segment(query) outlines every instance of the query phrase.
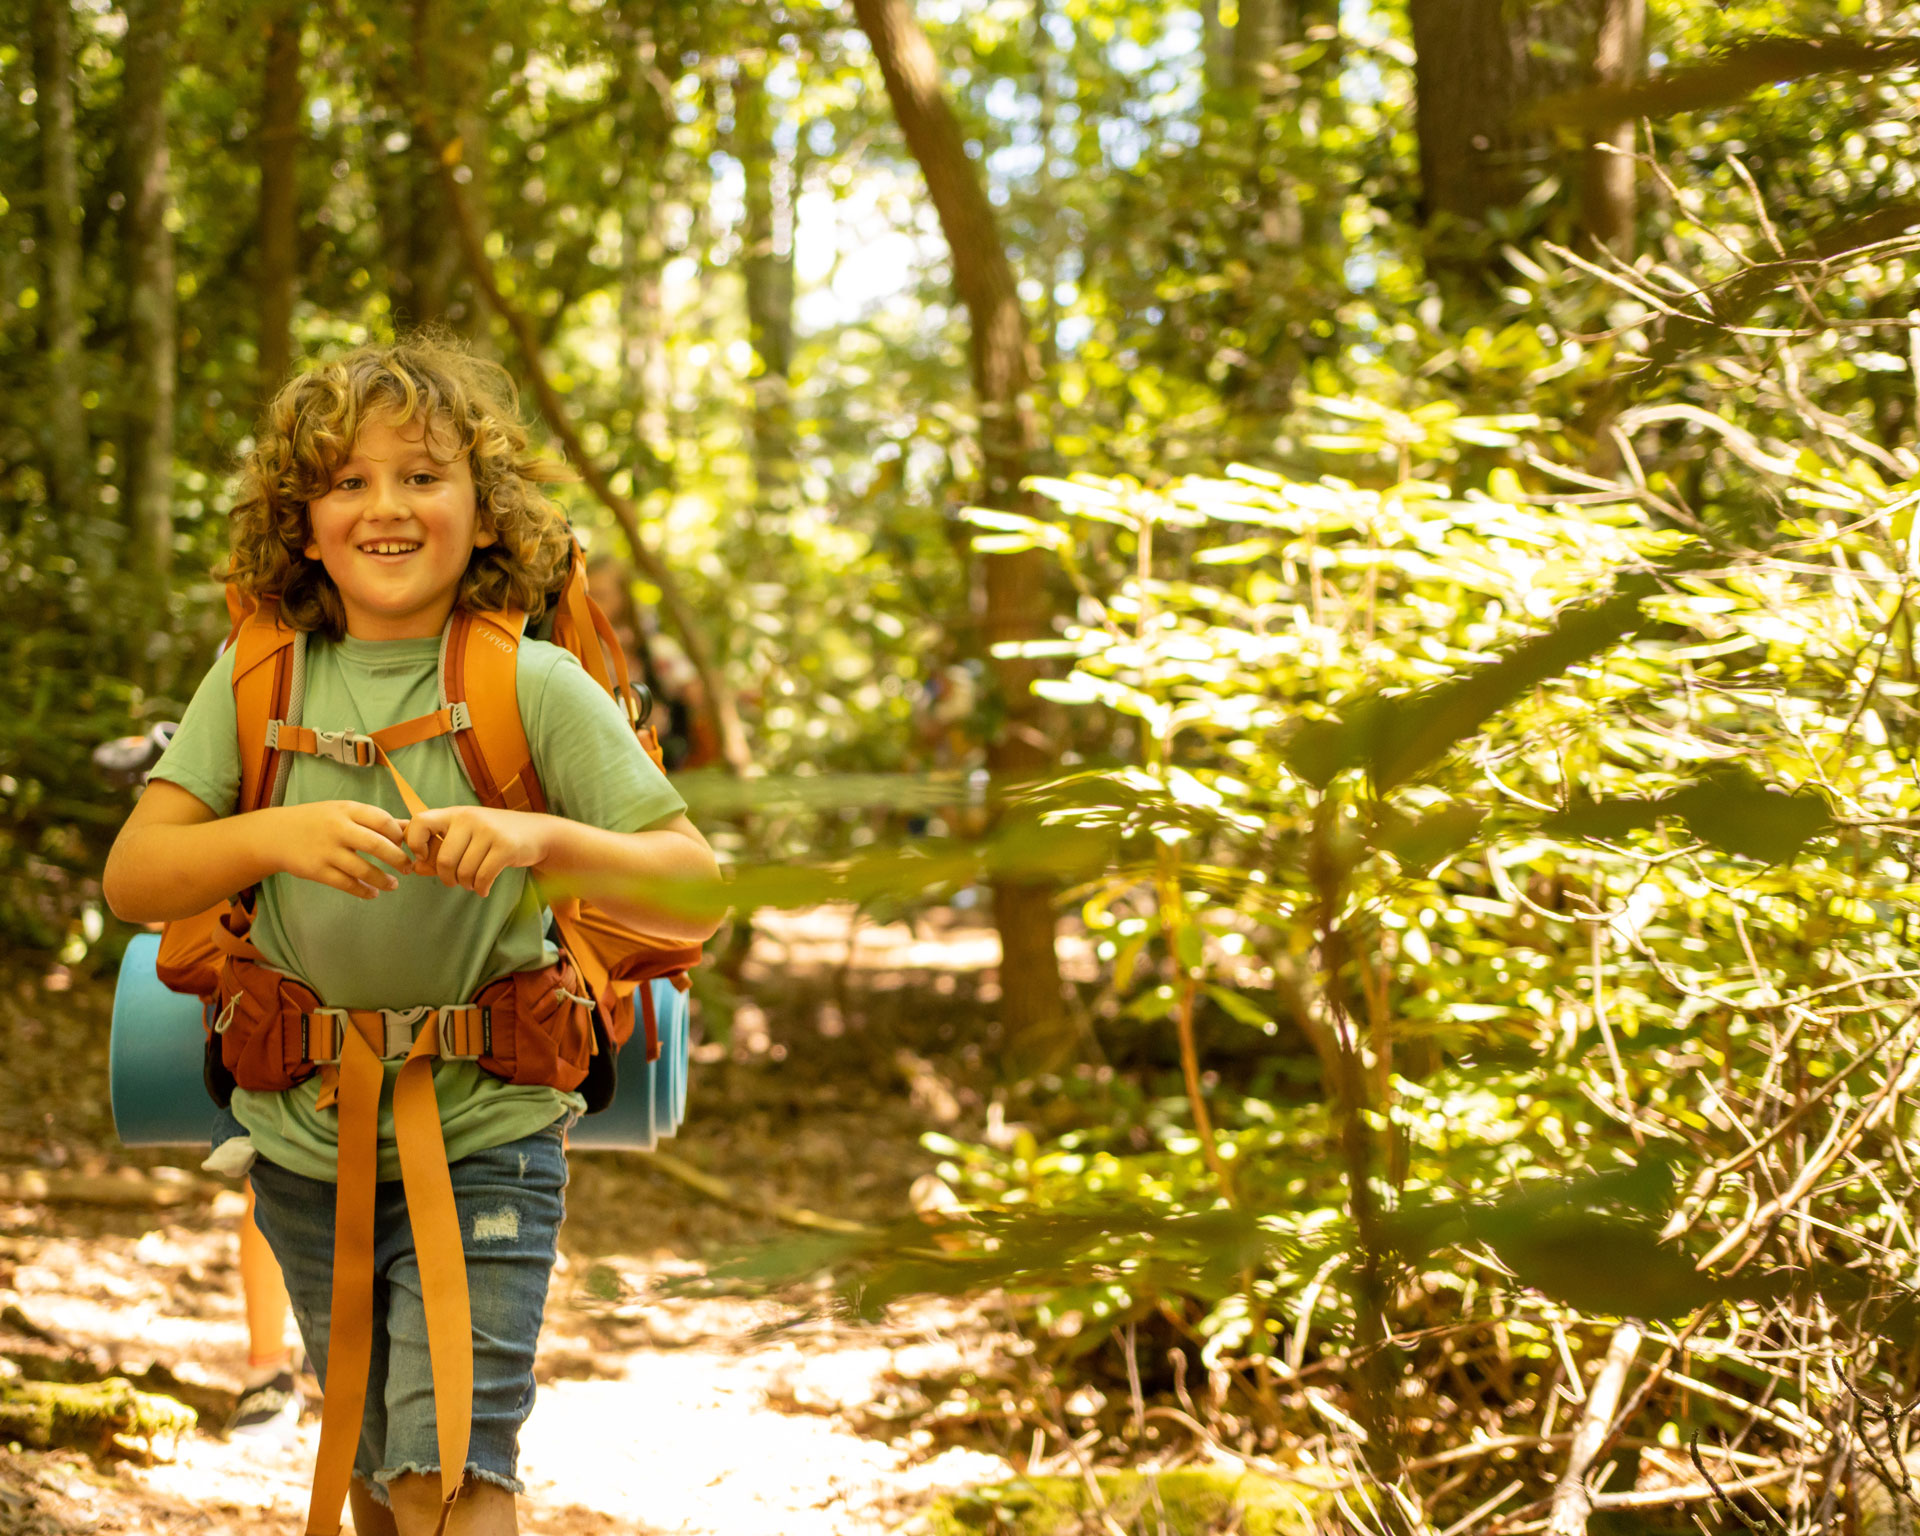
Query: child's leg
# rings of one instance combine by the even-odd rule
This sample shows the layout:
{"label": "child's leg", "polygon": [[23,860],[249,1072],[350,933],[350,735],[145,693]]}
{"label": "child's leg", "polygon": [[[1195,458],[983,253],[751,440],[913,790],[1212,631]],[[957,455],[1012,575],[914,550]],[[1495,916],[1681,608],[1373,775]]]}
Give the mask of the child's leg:
{"label": "child's leg", "polygon": [[290,1299],[278,1262],[255,1220],[255,1194],[251,1182],[245,1185],[246,1207],[240,1226],[240,1264],[249,1335],[249,1371],[270,1374],[291,1364],[291,1354],[285,1334]]}
{"label": "child's leg", "polygon": [[[498,1484],[468,1478],[447,1525],[446,1536],[518,1536],[516,1495]],[[432,1536],[439,1517],[441,1500],[439,1477],[411,1473],[388,1484],[397,1536]],[[373,1532],[361,1534],[356,1526],[356,1536],[373,1536]]]}
{"label": "child's leg", "polygon": [[[450,1168],[466,1263],[473,1340],[473,1404],[463,1488],[448,1528],[465,1536],[510,1536],[516,1529],[518,1435],[535,1399],[534,1357],[564,1207],[565,1157],[557,1128],[460,1158]],[[440,1512],[440,1457],[423,1293],[417,1257],[411,1251],[382,1270],[389,1283],[385,1459],[377,1478],[389,1491],[400,1536],[430,1536]]]}
{"label": "child's leg", "polygon": [[[400,1529],[392,1509],[377,1502],[366,1485],[357,1480],[350,1485],[349,1502],[352,1525],[355,1536],[399,1536]],[[432,1528],[430,1524],[425,1528],[430,1532]]]}
{"label": "child's leg", "polygon": [[[262,1158],[255,1162],[250,1175],[257,1224],[279,1266],[309,1362],[326,1390],[328,1383],[328,1356],[336,1185],[304,1177]],[[387,1286],[378,1262],[379,1251],[396,1252],[411,1241],[399,1184],[381,1186],[376,1212],[376,1274],[372,1307],[374,1331],[365,1407],[350,1493],[360,1536],[395,1536],[391,1516],[380,1508],[386,1494],[373,1482],[386,1444],[385,1389],[389,1354],[384,1322],[388,1309]]]}

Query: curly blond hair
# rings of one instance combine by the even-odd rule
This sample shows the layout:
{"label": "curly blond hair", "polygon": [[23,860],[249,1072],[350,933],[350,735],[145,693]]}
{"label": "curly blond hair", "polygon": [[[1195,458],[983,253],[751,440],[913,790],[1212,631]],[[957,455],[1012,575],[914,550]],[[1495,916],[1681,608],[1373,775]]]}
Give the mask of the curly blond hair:
{"label": "curly blond hair", "polygon": [[444,335],[424,332],[387,345],[367,345],[311,367],[284,385],[268,406],[259,441],[241,464],[241,494],[230,515],[230,557],[214,574],[252,596],[276,598],[289,625],[337,639],[346,632],[343,602],[321,562],[304,554],[312,538],[308,503],[326,493],[367,419],[390,412],[397,425],[421,421],[439,458],[466,456],[476,491],[478,527],[493,532],[498,542],[474,549],[456,597],[457,606],[476,612],[518,607],[537,620],[570,560],[574,540],[564,515],[539,487],[575,477],[563,462],[533,447],[518,414],[518,393],[506,371]]}

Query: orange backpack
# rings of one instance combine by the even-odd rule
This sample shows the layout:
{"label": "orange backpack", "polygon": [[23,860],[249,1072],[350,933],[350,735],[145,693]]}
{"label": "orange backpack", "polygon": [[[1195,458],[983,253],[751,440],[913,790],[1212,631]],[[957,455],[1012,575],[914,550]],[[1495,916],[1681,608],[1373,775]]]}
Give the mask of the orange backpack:
{"label": "orange backpack", "polygon": [[[469,1059],[504,1080],[581,1092],[591,1113],[612,1101],[617,1053],[636,1028],[636,993],[649,1061],[660,1051],[650,981],[665,976],[684,991],[702,946],[646,935],[582,897],[552,902],[561,958],[552,966],[499,978],[471,998],[403,1011],[330,1008],[300,981],[266,965],[249,938],[255,898],[249,892],[165,928],[157,964],[164,984],[204,1000],[209,1092],[224,1105],[235,1087],[277,1092],[320,1073],[322,1106],[339,1114],[339,1156],[331,1337],[320,1450],[307,1525],[310,1536],[338,1532],[363,1410],[371,1352],[373,1221],[378,1109],[386,1059],[405,1058],[394,1091],[395,1133],[422,1276],[440,1445],[444,1526],[464,1476],[472,1394],[471,1329],[463,1249],[430,1073],[435,1059]],[[248,600],[228,588],[241,777],[237,813],[278,804],[292,754],[316,755],[390,774],[412,816],[428,810],[388,757],[403,746],[449,735],[471,787],[485,806],[540,812],[547,806],[523,728],[516,690],[518,648],[528,626],[521,612],[452,613],[441,643],[439,709],[368,735],[310,727],[301,720],[306,635],[285,624],[274,600]],[[547,639],[569,651],[623,707],[641,745],[660,763],[660,749],[611,626],[587,592],[583,557],[576,546],[564,581],[548,603]]]}

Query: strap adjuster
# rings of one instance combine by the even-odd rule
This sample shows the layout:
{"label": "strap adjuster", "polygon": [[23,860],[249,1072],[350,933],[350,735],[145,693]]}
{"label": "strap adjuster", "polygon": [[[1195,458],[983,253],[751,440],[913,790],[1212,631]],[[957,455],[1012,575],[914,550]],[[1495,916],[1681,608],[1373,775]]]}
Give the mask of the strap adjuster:
{"label": "strap adjuster", "polygon": [[353,1027],[347,1009],[321,1007],[301,1014],[301,1057],[319,1066],[337,1066],[340,1061],[346,1032]]}
{"label": "strap adjuster", "polygon": [[444,1005],[436,1010],[439,1054],[442,1060],[476,1060],[491,1052],[491,1008],[483,1004]]}

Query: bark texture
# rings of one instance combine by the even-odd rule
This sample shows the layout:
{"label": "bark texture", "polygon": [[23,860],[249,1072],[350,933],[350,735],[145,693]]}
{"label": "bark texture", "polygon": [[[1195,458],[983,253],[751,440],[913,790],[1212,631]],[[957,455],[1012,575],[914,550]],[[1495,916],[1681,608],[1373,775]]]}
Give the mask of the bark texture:
{"label": "bark texture", "polygon": [[[1583,176],[1583,229],[1590,242],[1626,260],[1633,252],[1637,207],[1636,166],[1632,156],[1635,128],[1632,118],[1625,118],[1588,133]],[[1640,77],[1645,65],[1646,0],[1605,0],[1595,35],[1593,66],[1594,84],[1603,87],[1627,86]]]}
{"label": "bark texture", "polygon": [[623,392],[632,420],[632,438],[638,451],[633,471],[636,497],[672,483],[673,434],[670,411],[672,386],[664,310],[663,274],[666,252],[660,217],[666,194],[655,170],[666,149],[671,129],[666,99],[669,88],[656,63],[658,45],[642,19],[628,14],[630,6],[617,12],[624,61],[618,106],[623,143],[630,162],[622,205],[622,280],[620,292]]}
{"label": "bark texture", "polygon": [[76,144],[70,0],[35,0],[32,20],[39,172],[39,233],[43,270],[42,339],[45,376],[45,405],[42,438],[50,501],[70,523],[88,512],[90,501],[90,455],[83,396],[80,290],[82,256]]}
{"label": "bark texture", "polygon": [[[380,196],[387,245],[391,302],[397,327],[442,326],[473,339],[480,331],[484,308],[467,272],[454,216],[432,145],[398,119],[388,140],[399,147],[390,157]],[[417,56],[425,59],[428,72],[405,88],[423,97],[440,134],[459,145],[456,173],[465,192],[468,216],[485,227],[486,120],[479,106],[483,96],[485,63],[490,51],[483,20],[466,0],[414,0],[411,9]]]}
{"label": "bark texture", "polygon": [[1410,17],[1416,53],[1416,110],[1425,215],[1431,220],[1447,215],[1470,225],[1482,225],[1493,211],[1517,206],[1542,178],[1561,168],[1554,132],[1531,119],[1529,109],[1541,99],[1591,83],[1599,21],[1613,0],[1410,0]]}
{"label": "bark texture", "polygon": [[791,166],[781,166],[774,140],[766,86],[758,65],[742,68],[734,87],[735,128],[744,175],[744,270],[750,342],[755,354],[751,432],[757,486],[761,505],[782,509],[790,503],[796,474],[792,442],[791,371],[794,285],[792,235]]}
{"label": "bark texture", "polygon": [[[855,12],[874,49],[902,133],[926,180],[952,259],[955,283],[970,316],[970,365],[980,416],[984,506],[1019,510],[1036,437],[1027,392],[1033,381],[1026,320],[994,213],[943,90],[937,59],[907,0],[855,0]],[[1017,1069],[1054,1066],[1070,1054],[1076,1037],[1062,1003],[1051,886],[1001,880],[994,885],[996,923],[1002,946],[1000,1011]],[[1043,558],[1032,551],[983,557],[986,594],[985,643],[1039,638],[1049,630]],[[1005,726],[988,748],[988,765],[997,778],[1015,779],[1045,770],[1053,761],[1030,688],[1036,669],[1030,661],[994,659],[993,666],[1005,713]]]}
{"label": "bark texture", "polygon": [[302,7],[296,3],[280,6],[267,15],[259,140],[259,280],[260,288],[259,381],[262,394],[269,397],[286,378],[292,362],[292,312],[297,293],[297,177],[300,122],[302,109],[301,52]]}
{"label": "bark texture", "polygon": [[122,112],[124,183],[120,229],[128,298],[125,385],[128,403],[122,494],[136,558],[149,583],[149,599],[155,615],[165,614],[172,554],[171,479],[174,434],[176,351],[175,261],[170,216],[167,91],[180,13],[180,0],[128,0]]}

